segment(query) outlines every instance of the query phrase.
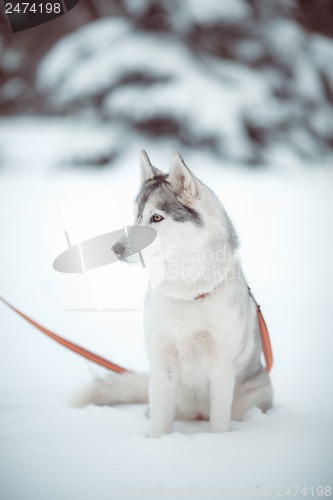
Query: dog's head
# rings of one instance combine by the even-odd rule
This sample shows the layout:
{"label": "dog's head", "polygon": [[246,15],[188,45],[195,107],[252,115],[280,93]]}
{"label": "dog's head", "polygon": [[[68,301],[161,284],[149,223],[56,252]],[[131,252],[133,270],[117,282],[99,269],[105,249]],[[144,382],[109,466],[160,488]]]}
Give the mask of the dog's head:
{"label": "dog's head", "polygon": [[[169,174],[164,173],[152,165],[146,152],[142,151],[140,155],[141,178],[142,182],[140,190],[134,202],[134,209],[135,225],[150,227],[155,230],[164,249],[178,243],[182,238],[182,244],[185,245],[190,240],[193,247],[193,238],[199,235],[204,225],[203,214],[200,215],[200,206],[203,196],[203,190],[200,182],[188,168],[179,154],[175,154],[171,162]],[[130,251],[130,242],[124,238],[112,248],[121,260],[133,261]]]}
{"label": "dog's head", "polygon": [[142,150],[140,159],[141,167],[141,173],[142,183],[140,191],[135,201],[134,206],[135,223],[139,225],[152,226],[160,236],[170,234],[170,229],[178,234],[184,235],[184,232],[203,226],[203,220],[200,214],[200,202],[203,194],[200,186],[200,182],[187,167],[179,154],[175,154],[171,162],[169,174],[165,174],[152,165],[146,152]]}
{"label": "dog's head", "polygon": [[[219,249],[226,245],[233,251],[237,246],[237,238],[227,215],[215,194],[189,170],[180,154],[175,154],[171,161],[169,173],[164,173],[152,165],[146,152],[142,151],[140,157],[142,184],[134,204],[135,225],[149,227],[156,230],[161,250],[165,261],[174,262],[187,252],[193,267],[193,258],[197,260],[196,266],[200,266],[205,259],[200,258],[206,250]],[[131,242],[125,238],[112,247],[119,259],[129,262],[136,261],[131,252]]]}

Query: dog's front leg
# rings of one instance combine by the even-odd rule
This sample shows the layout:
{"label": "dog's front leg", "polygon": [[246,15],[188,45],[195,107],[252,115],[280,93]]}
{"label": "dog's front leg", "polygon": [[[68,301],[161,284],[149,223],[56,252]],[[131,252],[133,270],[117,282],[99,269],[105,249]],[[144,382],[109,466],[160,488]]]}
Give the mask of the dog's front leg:
{"label": "dog's front leg", "polygon": [[234,370],[230,367],[218,365],[212,367],[210,375],[210,428],[211,432],[225,432],[229,430],[231,417],[231,410],[234,390],[235,378]]}
{"label": "dog's front leg", "polygon": [[152,437],[159,437],[164,434],[169,434],[172,430],[172,425],[175,417],[176,395],[176,374],[168,370],[159,369],[151,372],[149,391],[150,414],[152,430]]}

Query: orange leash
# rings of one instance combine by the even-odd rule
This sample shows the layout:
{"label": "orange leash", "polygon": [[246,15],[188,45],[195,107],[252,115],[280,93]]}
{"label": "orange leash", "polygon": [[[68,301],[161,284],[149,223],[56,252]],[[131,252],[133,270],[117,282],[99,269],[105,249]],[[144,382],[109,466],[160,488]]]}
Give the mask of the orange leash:
{"label": "orange leash", "polygon": [[249,292],[256,305],[257,309],[257,314],[260,332],[262,347],[265,359],[266,367],[266,371],[270,373],[273,363],[273,357],[271,345],[267,326],[260,308],[249,288]]}
{"label": "orange leash", "polygon": [[[0,295],[0,300],[15,312],[41,332],[60,344],[72,351],[87,359],[116,373],[122,373],[130,371],[123,367],[104,358],[58,335],[40,324],[16,308],[3,298]],[[270,372],[273,364],[273,358],[271,345],[267,327],[259,305],[258,305],[249,288],[249,292],[257,307],[257,313],[262,345],[262,349],[264,354],[267,372]]]}
{"label": "orange leash", "polygon": [[270,372],[273,364],[273,357],[271,345],[267,327],[264,318],[260,309],[260,306],[257,305],[257,309],[258,319],[261,337],[262,347],[265,359],[266,367],[267,372]]}
{"label": "orange leash", "polygon": [[58,343],[62,345],[72,351],[89,360],[114,372],[118,373],[122,373],[130,371],[121,366],[106,359],[64,338],[51,331],[34,320],[16,308],[3,298],[0,295],[0,300],[15,312],[32,325],[37,329]]}

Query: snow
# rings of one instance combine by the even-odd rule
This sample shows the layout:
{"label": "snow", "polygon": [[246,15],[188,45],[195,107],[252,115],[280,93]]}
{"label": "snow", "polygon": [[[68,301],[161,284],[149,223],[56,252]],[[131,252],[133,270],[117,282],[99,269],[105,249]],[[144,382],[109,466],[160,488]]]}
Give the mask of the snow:
{"label": "snow", "polygon": [[[233,22],[233,14],[250,8],[244,1],[223,1],[210,0],[203,3],[191,1],[174,7],[168,4],[168,13],[173,23],[188,24],[184,29],[174,27],[175,33],[140,31],[130,19],[114,17],[95,21],[60,40],[46,55],[40,64],[37,73],[37,86],[45,95],[47,109],[56,112],[92,116],[96,122],[102,119],[111,123],[118,142],[116,153],[126,150],[125,134],[139,131],[147,137],[159,136],[159,140],[164,142],[172,138],[198,149],[214,145],[214,152],[231,161],[239,162],[275,164],[275,143],[306,159],[323,161],[331,155],[332,121],[331,91],[333,82],[331,65],[327,64],[333,53],[332,41],[324,37],[306,33],[293,19],[268,19],[254,29],[252,17],[241,23],[243,27],[237,36],[224,33],[225,39],[220,39],[219,30],[223,29],[223,20],[214,14],[217,8],[222,16],[227,12],[227,24]],[[208,25],[207,37],[197,40],[198,48],[185,41],[198,26],[191,16],[197,16]],[[205,16],[211,15],[220,25],[209,23]],[[156,133],[156,123],[161,124],[160,134]],[[148,8],[151,2],[147,2],[142,8]],[[227,50],[224,58],[219,52]],[[250,28],[244,31],[244,24]]]}
{"label": "snow", "polygon": [[210,22],[215,23],[220,20],[225,20],[229,22],[238,22],[243,21],[250,15],[250,8],[245,0],[223,0],[223,3],[219,0],[207,0],[203,3],[195,0],[186,0],[186,4],[190,14],[196,22]]}
{"label": "snow", "polygon": [[[129,33],[129,23],[121,19],[113,19],[111,23],[109,18],[99,20],[94,24],[80,29],[80,38],[75,32],[61,40],[50,50],[41,65],[37,77],[37,82],[41,89],[45,91],[51,87],[56,86],[62,88],[66,73],[74,67],[74,79],[79,80],[80,75],[76,77],[75,69],[78,60],[83,60],[83,67],[91,62],[91,58],[97,53],[103,57],[105,53],[114,52],[112,49],[117,39],[121,39]],[[93,72],[89,75],[82,74],[83,77],[88,76],[88,84],[93,79],[95,82],[97,76],[109,78],[109,73],[110,67],[105,66],[102,74]],[[69,92],[70,89],[65,87],[64,93]],[[83,79],[80,85],[85,85],[85,79]],[[81,86],[77,89],[81,92]]]}
{"label": "snow", "polygon": [[290,66],[298,59],[299,55],[302,51],[302,48],[306,45],[307,39],[304,32],[294,23],[292,21],[284,20],[279,20],[268,23],[264,28],[267,36],[267,42],[270,50],[279,61],[283,64]]}
{"label": "snow", "polygon": [[330,39],[323,36],[317,35],[312,37],[312,44],[311,49],[315,63],[319,67],[323,73],[329,80],[332,85],[333,82],[333,69],[330,63],[333,59],[333,45]]}
{"label": "snow", "polygon": [[[158,141],[181,140],[183,144],[197,148],[214,146],[214,152],[231,161],[239,162],[275,164],[275,143],[304,159],[323,161],[331,156],[332,120],[332,108],[329,95],[332,87],[331,65],[327,64],[332,54],[333,42],[325,37],[307,34],[295,21],[280,18],[268,20],[251,36],[246,31],[229,46],[228,36],[224,42],[229,51],[229,59],[216,55],[210,45],[219,32],[216,26],[211,41],[203,42],[200,50],[184,42],[184,34],[176,31],[172,34],[140,31],[130,19],[114,17],[95,21],[65,37],[55,44],[40,63],[37,73],[37,86],[45,95],[47,109],[54,112],[69,113],[98,122],[102,120],[112,123],[112,144],[101,146],[101,158],[126,151],[126,135],[140,130],[147,140],[157,135],[155,123],[161,123]],[[169,9],[169,14],[176,23],[183,17],[191,26],[194,10],[201,19],[205,12],[214,15],[217,5],[221,12],[228,11],[232,22],[231,12],[247,4],[240,2],[222,2],[210,0],[209,5],[191,2]]]}
{"label": "snow", "polygon": [[[50,100],[53,106],[58,107],[75,100],[86,99],[98,92],[106,92],[103,101],[103,111],[104,115],[121,123],[125,120],[140,123],[155,117],[172,116],[179,123],[184,123],[191,138],[199,141],[201,136],[222,141],[224,153],[240,160],[248,157],[249,143],[244,134],[242,119],[243,110],[264,106],[269,95],[269,89],[266,82],[253,70],[228,61],[221,62],[211,59],[205,69],[194,59],[189,50],[180,43],[167,37],[156,40],[153,35],[145,33],[130,33],[130,24],[123,20],[99,20],[87,29],[82,29],[57,44],[46,57],[40,66],[37,81],[42,91],[51,90]],[[154,85],[118,85],[125,77],[136,74],[155,80]],[[90,47],[91,56],[82,56],[85,46],[95,37],[98,32],[99,44],[103,39],[103,44]],[[218,78],[212,78],[211,71],[218,73]]]}
{"label": "snow", "polygon": [[[45,127],[40,127],[40,119],[20,117],[12,119],[8,118],[5,125],[1,126],[0,142],[3,167],[5,170],[8,166],[18,172],[31,171],[41,173],[60,165],[64,168],[69,164],[93,164],[104,155],[108,155],[117,153],[121,140],[118,133],[112,126],[104,127],[93,118],[84,120],[80,118],[45,119]],[[16,137],[20,137],[19,148]]]}
{"label": "snow", "polygon": [[[265,415],[253,408],[242,422],[233,422],[231,433],[210,435],[207,422],[176,422],[173,434],[157,440],[150,438],[145,405],[75,409],[67,403],[74,392],[94,377],[106,373],[47,339],[0,303],[0,385],[1,389],[0,438],[0,495],[7,500],[42,500],[141,497],[239,498],[277,496],[280,487],[330,485],[333,454],[330,439],[333,430],[332,383],[333,314],[331,286],[333,275],[331,222],[333,205],[332,190],[333,171],[315,164],[306,169],[277,147],[275,167],[252,171],[240,166],[223,165],[205,152],[183,151],[185,159],[194,172],[218,193],[235,224],[242,243],[241,254],[247,278],[267,320],[273,345],[274,361],[272,376],[275,394],[275,406]],[[76,148],[83,133],[82,148],[90,135],[91,150],[100,148],[98,137],[68,119],[24,119],[0,120],[0,141],[2,149],[2,163],[0,173],[1,295],[51,329],[131,369],[148,370],[144,347],[141,311],[125,312],[68,311],[65,277],[59,285],[47,248],[45,224],[52,211],[83,196],[94,197],[107,189],[112,193],[114,206],[125,207],[110,213],[110,227],[117,229],[122,218],[127,219],[138,182],[138,151],[144,147],[150,152],[154,163],[164,169],[173,153],[167,144],[142,143],[138,138],[129,141],[126,155],[120,156],[111,169],[78,170],[70,166],[64,169],[59,166],[70,136]],[[298,492],[293,498],[305,498]],[[129,286],[139,286],[133,281]]]}

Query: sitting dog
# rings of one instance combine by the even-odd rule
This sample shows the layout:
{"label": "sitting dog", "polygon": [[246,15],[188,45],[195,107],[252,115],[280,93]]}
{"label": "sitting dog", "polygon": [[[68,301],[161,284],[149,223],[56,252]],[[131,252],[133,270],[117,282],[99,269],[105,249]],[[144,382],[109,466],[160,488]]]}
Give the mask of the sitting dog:
{"label": "sitting dog", "polygon": [[[237,256],[238,239],[229,217],[215,194],[190,171],[178,153],[173,157],[169,173],[164,173],[152,165],[144,150],[141,155],[142,186],[135,202],[136,225],[152,227],[156,230],[162,251],[165,273],[163,281],[157,286],[147,290],[144,309],[144,323],[146,343],[151,369],[150,375],[129,372],[96,381],[79,396],[80,404],[149,403],[152,433],[153,438],[171,432],[174,419],[208,419],[211,432],[228,432],[231,419],[239,420],[248,409],[255,406],[265,411],[272,406],[272,388],[269,376],[260,359],[262,351],[256,304],[250,293]],[[132,262],[130,243],[126,238],[114,244],[113,249],[119,259]]]}

